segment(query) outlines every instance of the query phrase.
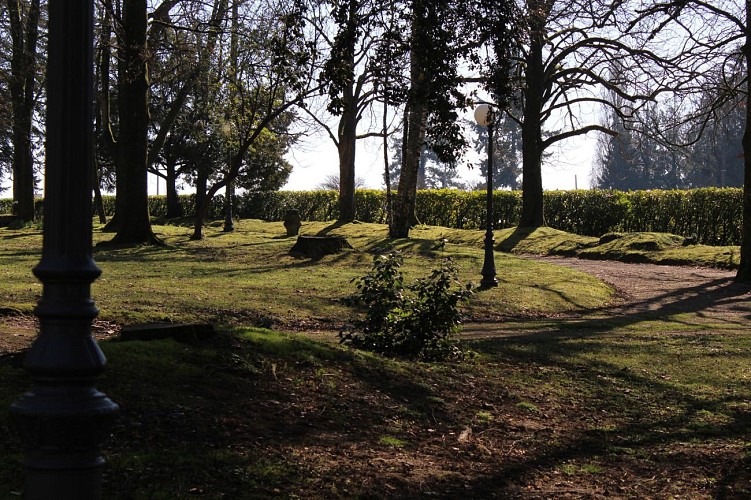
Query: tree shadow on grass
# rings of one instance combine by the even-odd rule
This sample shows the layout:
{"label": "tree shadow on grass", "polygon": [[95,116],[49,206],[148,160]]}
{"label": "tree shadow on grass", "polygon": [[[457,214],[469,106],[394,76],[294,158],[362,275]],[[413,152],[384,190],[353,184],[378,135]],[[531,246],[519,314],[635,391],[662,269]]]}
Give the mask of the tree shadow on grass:
{"label": "tree shadow on grass", "polygon": [[[619,349],[625,355],[638,355],[641,347],[613,345],[613,340],[601,344],[586,336],[598,333],[590,332],[575,337],[569,332],[524,335],[473,342],[473,347],[513,372],[522,371],[540,387],[551,387],[555,405],[543,399],[539,402],[542,413],[552,412],[556,414],[548,424],[556,435],[554,440],[531,450],[514,460],[500,463],[497,470],[472,482],[467,488],[479,497],[503,490],[522,493],[529,484],[540,485],[547,482],[548,491],[539,491],[540,498],[566,494],[566,486],[555,487],[552,482],[568,464],[598,463],[604,474],[627,474],[628,482],[625,496],[647,498],[659,494],[681,494],[681,475],[706,476],[707,488],[717,496],[739,498],[751,492],[751,484],[744,482],[751,472],[751,467],[745,459],[744,445],[750,438],[751,415],[747,410],[747,386],[740,378],[735,386],[723,386],[716,396],[694,394],[681,385],[610,362],[595,359],[599,351]],[[739,366],[747,366],[751,361],[751,352],[735,353]],[[597,482],[597,478],[578,477],[568,480],[584,486]],[[571,387],[562,399],[555,389],[559,384]],[[567,423],[593,416],[593,422],[574,426]],[[605,428],[596,419],[605,414]],[[654,349],[660,349],[659,340],[652,340]],[[659,366],[646,366],[650,370],[659,372]],[[691,337],[684,337],[682,341],[691,342]]]}
{"label": "tree shadow on grass", "polygon": [[[552,372],[568,378],[581,395],[562,404],[571,404],[572,419],[582,418],[581,413],[618,412],[617,423],[604,431],[583,426],[569,430],[555,429],[556,422],[550,422],[556,436],[553,442],[526,452],[522,457],[499,463],[497,469],[467,484],[466,488],[478,497],[493,496],[501,492],[509,498],[528,497],[531,490],[541,497],[550,498],[578,491],[584,497],[597,493],[598,478],[574,474],[568,478],[562,473],[595,462],[604,474],[620,474],[628,478],[622,493],[610,491],[610,495],[647,498],[656,495],[682,494],[680,483],[687,480],[695,492],[697,477],[706,477],[704,490],[719,498],[748,498],[751,494],[751,465],[746,456],[745,443],[751,440],[751,415],[748,411],[748,385],[741,375],[732,383],[722,382],[716,396],[689,391],[696,383],[679,385],[653,375],[648,376],[612,362],[597,359],[598,353],[614,357],[613,350],[628,358],[652,353],[655,359],[666,359],[664,339],[685,347],[683,352],[690,352],[697,342],[714,343],[707,347],[706,357],[714,355],[710,348],[720,350],[715,355],[733,359],[741,368],[751,363],[750,350],[742,348],[729,352],[714,327],[718,324],[733,332],[729,338],[738,339],[739,330],[748,330],[750,285],[737,283],[730,278],[718,278],[701,284],[668,291],[649,299],[591,310],[585,318],[545,319],[545,328],[503,333],[501,337],[471,342],[474,349],[510,370],[529,370],[529,376],[544,388],[548,382],[535,371]],[[632,328],[640,322],[664,321],[677,324],[678,328],[663,334],[660,330],[638,327],[648,336],[640,337]],[[619,345],[611,336],[615,333],[624,335],[624,342]],[[706,364],[707,378],[713,374],[711,358]],[[660,367],[646,364],[645,369],[659,373]],[[626,338],[642,342],[641,346],[628,345]]]}
{"label": "tree shadow on grass", "polygon": [[495,249],[501,251],[511,253],[515,249],[517,245],[530,236],[537,228],[527,227],[519,227],[517,226],[509,236],[496,243]]}

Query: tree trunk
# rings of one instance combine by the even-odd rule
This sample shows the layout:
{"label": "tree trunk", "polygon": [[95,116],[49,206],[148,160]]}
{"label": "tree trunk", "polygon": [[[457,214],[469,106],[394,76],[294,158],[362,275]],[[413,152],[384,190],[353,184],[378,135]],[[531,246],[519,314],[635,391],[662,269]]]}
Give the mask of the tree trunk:
{"label": "tree trunk", "polygon": [[[543,148],[541,131],[542,123],[542,113],[544,86],[540,83],[525,85],[524,94],[522,136],[522,155],[523,159],[522,178],[522,211],[519,226],[524,227],[538,227],[544,225],[542,177],[541,170]],[[544,20],[540,19],[533,15],[531,22],[530,47],[526,63],[526,82],[543,82],[544,78],[543,53],[543,42]]]}
{"label": "tree trunk", "polygon": [[116,208],[120,226],[112,242],[122,244],[161,243],[152,230],[148,211],[147,164],[148,144],[147,140],[148,114],[147,92],[148,88],[146,57],[147,4],[146,0],[125,0],[123,10],[123,36],[119,53],[121,64],[119,78],[119,117],[120,121],[118,147],[119,152],[117,166],[118,185]]}
{"label": "tree trunk", "polygon": [[409,238],[409,230],[416,220],[415,213],[415,205],[420,155],[425,139],[427,119],[427,108],[423,102],[413,102],[409,105],[407,135],[398,187],[394,202],[392,223],[390,227],[389,235],[393,238]]}
{"label": "tree trunk", "polygon": [[196,184],[195,216],[194,227],[194,232],[189,239],[194,240],[200,240],[203,238],[202,229],[204,219],[208,210],[208,202],[209,200],[207,194],[208,174],[205,168],[199,168],[197,173]]}
{"label": "tree trunk", "polygon": [[[424,86],[427,76],[424,72],[422,61],[417,60],[417,53],[425,53],[415,49],[418,42],[422,38],[423,31],[430,28],[423,25],[423,21],[420,15],[414,15],[412,22],[410,77],[410,96],[405,107],[405,111],[402,164],[398,188],[394,201],[392,221],[389,230],[389,236],[393,238],[407,238],[411,227],[416,220],[415,213],[415,205],[418,173],[420,162],[420,157],[425,140],[428,111],[425,99]],[[418,1],[414,1],[412,8],[412,12],[421,12],[423,5]]]}
{"label": "tree trunk", "polygon": [[340,173],[339,178],[339,222],[352,222],[355,218],[355,163],[358,115],[358,93],[355,89],[355,46],[357,38],[358,8],[358,0],[348,0],[348,14],[346,30],[347,35],[342,38],[346,40],[346,45],[340,53],[342,72],[346,72],[345,82],[342,89],[342,114],[339,122],[337,143]]}
{"label": "tree trunk", "polygon": [[91,151],[92,159],[92,183],[94,194],[94,210],[98,216],[100,224],[106,224],[107,222],[101,191],[100,182],[98,174],[98,168],[96,154],[93,146]]}
{"label": "tree trunk", "polygon": [[[124,212],[125,208],[121,206],[123,200],[117,194],[125,191],[123,179],[125,175],[124,168],[119,165],[121,161],[117,143],[111,128],[110,109],[111,102],[110,97],[111,40],[112,34],[111,12],[114,12],[111,0],[103,2],[99,44],[98,72],[100,87],[97,98],[98,112],[96,119],[98,135],[97,139],[102,141],[110,157],[114,163],[116,172],[115,183],[115,190],[116,194],[114,214],[102,229],[102,232],[108,232],[116,233],[119,227],[119,213]],[[118,78],[118,91],[122,85],[120,83],[125,78]],[[118,66],[118,72],[125,72],[124,67]]]}
{"label": "tree trunk", "polygon": [[11,76],[9,86],[11,92],[13,115],[13,186],[14,212],[17,217],[25,221],[33,221],[35,217],[34,202],[34,187],[35,189],[33,154],[31,137],[34,102],[39,16],[39,0],[32,0],[26,13],[25,22],[21,4],[18,0],[7,0],[12,42]]}
{"label": "tree trunk", "polygon": [[[751,92],[751,79],[751,45],[751,34],[746,35],[746,43],[743,47],[747,75],[746,80],[747,89],[745,110],[746,116],[744,133],[742,139],[744,162],[743,207],[743,213],[739,269],[736,275],[736,280],[742,282],[751,282]],[[751,26],[751,0],[746,0],[746,23],[747,33]]]}
{"label": "tree trunk", "polygon": [[[338,135],[338,148],[340,175],[339,198],[339,222],[352,222],[355,218],[355,167],[357,114],[356,105],[353,101],[351,105],[345,105],[345,109],[340,119]],[[350,92],[345,93],[345,102],[349,102],[353,99]]]}

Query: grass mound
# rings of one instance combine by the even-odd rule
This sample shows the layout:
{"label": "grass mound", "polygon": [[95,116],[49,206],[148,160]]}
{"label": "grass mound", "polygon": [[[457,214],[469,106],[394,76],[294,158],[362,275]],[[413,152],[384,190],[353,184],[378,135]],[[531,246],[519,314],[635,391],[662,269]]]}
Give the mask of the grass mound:
{"label": "grass mound", "polygon": [[646,233],[609,233],[600,238],[599,244],[581,250],[576,254],[582,258],[616,260],[625,262],[650,263],[674,265],[693,265],[724,268],[738,268],[740,255],[738,247],[715,247],[704,245],[689,245],[684,237],[670,234],[645,232]]}
{"label": "grass mound", "polygon": [[598,242],[596,238],[581,236],[546,227],[538,228],[508,228],[498,232],[496,239],[497,243],[496,248],[501,251],[508,252],[541,255],[560,255],[571,256],[575,255],[583,249],[593,246]]}

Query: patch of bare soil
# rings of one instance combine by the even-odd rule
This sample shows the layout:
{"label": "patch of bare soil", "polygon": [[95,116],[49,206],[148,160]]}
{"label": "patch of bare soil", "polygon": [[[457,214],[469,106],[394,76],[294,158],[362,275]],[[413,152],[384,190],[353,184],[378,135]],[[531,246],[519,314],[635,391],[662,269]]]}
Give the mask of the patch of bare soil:
{"label": "patch of bare soil", "polygon": [[[614,261],[581,259],[570,257],[549,257],[527,256],[530,258],[568,267],[593,275],[614,288],[615,294],[613,302],[602,308],[569,315],[572,320],[582,317],[607,319],[614,318],[637,320],[660,320],[672,315],[686,313],[693,324],[717,325],[725,329],[746,328],[751,315],[751,284],[734,282],[735,271],[711,268],[626,263]],[[503,322],[491,323],[469,324],[463,329],[462,338],[470,339],[517,335],[518,331]]]}
{"label": "patch of bare soil", "polygon": [[[33,315],[9,313],[0,317],[0,356],[6,355],[22,351],[28,348],[37,336],[39,327],[37,318]],[[98,340],[102,340],[118,336],[120,331],[121,326],[111,322],[95,319],[92,325],[92,334]]]}

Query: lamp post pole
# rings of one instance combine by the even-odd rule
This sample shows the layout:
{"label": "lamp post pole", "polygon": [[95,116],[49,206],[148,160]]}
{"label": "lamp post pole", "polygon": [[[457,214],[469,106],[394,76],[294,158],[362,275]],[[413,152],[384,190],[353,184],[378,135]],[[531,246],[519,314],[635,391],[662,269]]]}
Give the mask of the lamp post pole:
{"label": "lamp post pole", "polygon": [[482,104],[475,109],[475,117],[478,123],[482,126],[486,126],[488,131],[488,157],[487,168],[486,233],[484,241],[484,261],[482,271],[482,277],[480,284],[482,288],[488,288],[497,286],[496,272],[494,260],[494,247],[493,222],[494,218],[493,203],[493,142],[494,112],[493,108],[486,104]]}
{"label": "lamp post pole", "polygon": [[24,445],[25,499],[98,499],[101,495],[101,467],[104,462],[99,449],[119,408],[95,387],[95,383],[107,361],[91,335],[91,325],[98,312],[90,295],[90,285],[101,273],[92,258],[92,218],[91,205],[93,157],[93,0],[49,0],[49,35],[47,71],[47,121],[44,223],[42,257],[33,272],[43,285],[43,292],[34,313],[39,317],[39,334],[26,356],[24,365],[33,382],[33,387],[10,406],[11,415]]}

